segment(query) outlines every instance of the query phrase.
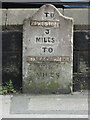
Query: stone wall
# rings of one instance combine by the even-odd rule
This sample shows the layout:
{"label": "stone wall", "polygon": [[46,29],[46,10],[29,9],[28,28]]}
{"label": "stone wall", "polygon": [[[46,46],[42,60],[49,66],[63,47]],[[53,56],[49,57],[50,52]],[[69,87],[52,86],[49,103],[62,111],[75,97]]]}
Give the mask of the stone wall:
{"label": "stone wall", "polygon": [[[2,14],[2,25],[3,23],[2,31],[2,41],[3,57],[2,55],[3,63],[3,83],[5,83],[7,81],[12,80],[13,82],[14,87],[18,90],[21,90],[22,84],[22,40],[23,20],[28,17],[32,16],[38,9],[3,9]],[[88,81],[90,78],[89,74],[90,72],[90,67],[88,63],[88,60],[90,56],[90,48],[89,50],[90,42],[90,33],[88,23],[88,9],[65,9],[64,11],[61,9],[58,10],[62,11],[60,12],[66,16],[75,18],[74,19],[74,51],[73,49],[74,55],[74,61],[73,66],[74,64],[73,71],[73,76],[74,90],[87,89]]]}

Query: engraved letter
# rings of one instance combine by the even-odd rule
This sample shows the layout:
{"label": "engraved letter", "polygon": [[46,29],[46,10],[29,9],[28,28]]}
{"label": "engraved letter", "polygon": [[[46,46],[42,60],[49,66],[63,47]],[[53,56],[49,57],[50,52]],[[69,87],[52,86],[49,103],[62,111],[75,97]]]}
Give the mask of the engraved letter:
{"label": "engraved letter", "polygon": [[36,42],[40,42],[40,37],[36,37]]}
{"label": "engraved letter", "polygon": [[43,13],[46,15],[47,18],[49,13],[48,12]]}
{"label": "engraved letter", "polygon": [[49,14],[52,16],[50,17],[54,17],[54,13]]}
{"label": "engraved letter", "polygon": [[53,48],[49,48],[48,50],[50,53],[53,52]]}
{"label": "engraved letter", "polygon": [[44,51],[45,52],[47,48],[45,47],[42,48]]}

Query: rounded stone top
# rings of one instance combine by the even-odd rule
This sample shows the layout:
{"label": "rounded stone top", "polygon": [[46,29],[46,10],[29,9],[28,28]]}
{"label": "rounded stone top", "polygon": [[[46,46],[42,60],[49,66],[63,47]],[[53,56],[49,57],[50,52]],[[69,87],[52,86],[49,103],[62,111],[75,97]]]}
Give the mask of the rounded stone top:
{"label": "rounded stone top", "polygon": [[40,8],[31,18],[31,20],[45,21],[60,21],[60,19],[71,20],[72,22],[73,19],[62,15],[60,12],[54,5],[50,4],[46,4],[41,7]]}

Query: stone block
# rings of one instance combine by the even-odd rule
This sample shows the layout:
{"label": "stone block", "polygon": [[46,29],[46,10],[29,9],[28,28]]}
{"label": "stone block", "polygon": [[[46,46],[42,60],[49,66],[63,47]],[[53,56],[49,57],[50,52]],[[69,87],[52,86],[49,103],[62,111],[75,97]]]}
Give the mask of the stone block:
{"label": "stone block", "polygon": [[8,31],[6,32],[2,32],[2,50],[5,51],[13,51],[13,52],[17,51],[21,51],[22,49],[22,32],[18,31]]}
{"label": "stone block", "polygon": [[78,51],[74,51],[73,54],[73,73],[78,73],[78,69],[79,61]]}
{"label": "stone block", "polygon": [[89,84],[88,85],[90,78],[90,76],[88,76],[84,74],[85,75],[81,74],[74,74],[73,77],[73,87],[74,91],[88,90],[88,86]]}
{"label": "stone block", "polygon": [[29,18],[24,20],[23,31],[23,92],[26,93],[70,93],[70,83],[72,82],[72,78],[73,70],[72,72],[73,62],[73,20],[72,18],[68,18],[62,15],[58,10],[58,9],[53,6],[54,5],[46,4],[48,5],[43,5],[33,16]]}
{"label": "stone block", "polygon": [[[8,9],[7,14],[7,24],[10,25],[18,25],[23,24],[24,17],[25,18],[30,17],[39,9],[32,8],[34,9],[30,8],[32,9]],[[62,9],[58,8],[59,11],[63,14],[68,17],[72,17],[74,20],[74,24],[77,25],[88,25],[88,9],[64,9],[64,13]],[[5,18],[6,14],[5,15],[3,11],[3,21],[1,22],[5,23],[5,22],[6,16]]]}
{"label": "stone block", "polygon": [[77,25],[88,25],[88,9],[85,9],[82,8],[78,9],[65,9],[64,11],[64,15],[70,17],[72,17],[74,20],[74,24]]}
{"label": "stone block", "polygon": [[7,24],[10,25],[19,25],[23,24],[23,21],[24,19],[29,17],[33,15],[38,9],[8,9],[7,18],[8,19]]}
{"label": "stone block", "polygon": [[7,18],[7,11],[9,10],[5,9],[2,9],[0,15],[1,16],[0,20],[0,22],[1,20],[0,25],[5,25]]}
{"label": "stone block", "polygon": [[89,61],[90,56],[90,52],[86,51],[88,52],[79,52],[79,73],[84,73],[82,74],[88,73],[86,74],[90,73],[90,65],[88,59]]}
{"label": "stone block", "polygon": [[22,84],[21,80],[22,82],[22,74],[21,70],[22,66],[20,65],[22,65],[21,58],[21,53],[15,53],[5,52],[7,53],[3,52],[2,57],[2,69],[3,67],[2,72],[2,82],[4,83],[10,80],[12,80],[14,87],[15,88],[18,90],[20,90]]}
{"label": "stone block", "polygon": [[90,31],[88,31],[82,30],[84,31],[79,30],[77,31],[75,31],[74,34],[74,43],[73,41],[74,47],[75,52],[76,50],[80,51],[84,50],[82,51],[86,51],[90,50]]}
{"label": "stone block", "polygon": [[[25,18],[32,17],[30,16],[34,15],[34,13],[39,9],[33,8],[29,8],[31,9],[8,9],[7,16],[7,25],[22,25]],[[63,11],[60,7],[59,9],[61,12],[62,14],[63,12]],[[4,16],[4,15],[3,14],[3,16]]]}

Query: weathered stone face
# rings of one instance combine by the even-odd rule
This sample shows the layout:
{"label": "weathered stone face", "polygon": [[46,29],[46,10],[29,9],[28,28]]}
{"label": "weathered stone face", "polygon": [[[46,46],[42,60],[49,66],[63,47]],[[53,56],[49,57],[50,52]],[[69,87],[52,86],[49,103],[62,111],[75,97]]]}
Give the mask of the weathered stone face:
{"label": "weathered stone face", "polygon": [[25,19],[23,29],[23,92],[32,93],[69,93],[70,91],[69,85],[72,80],[73,51],[73,26],[72,19],[70,18],[65,17],[52,5],[46,4],[48,5],[44,5],[38,10],[36,14],[35,14],[30,18],[29,19]]}

